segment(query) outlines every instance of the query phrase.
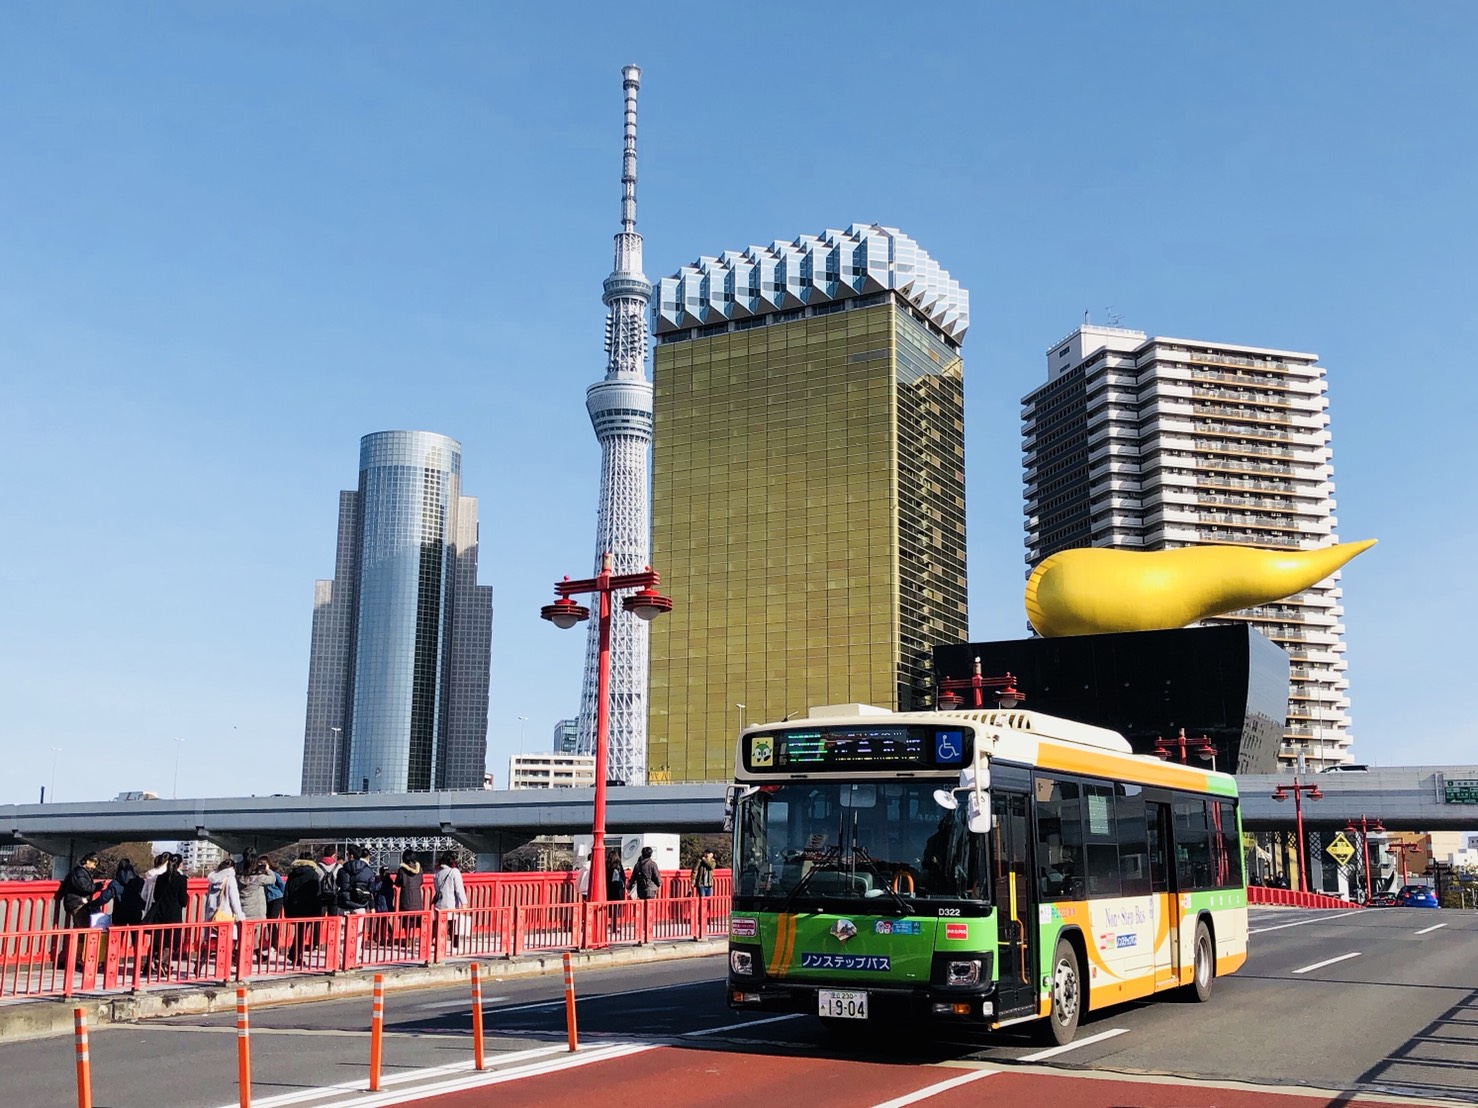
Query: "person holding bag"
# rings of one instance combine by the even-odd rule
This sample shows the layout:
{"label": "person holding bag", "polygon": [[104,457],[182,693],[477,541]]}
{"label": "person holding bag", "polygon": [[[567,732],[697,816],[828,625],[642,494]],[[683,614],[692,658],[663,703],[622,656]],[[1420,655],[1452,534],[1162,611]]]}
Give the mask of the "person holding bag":
{"label": "person holding bag", "polygon": [[[449,910],[465,908],[469,903],[462,875],[456,863],[455,853],[445,850],[438,858],[438,869],[434,878],[434,893],[433,907],[439,910]],[[449,947],[453,950],[457,949],[461,938],[471,936],[470,917],[464,913],[451,917],[448,928]]]}
{"label": "person holding bag", "polygon": [[205,918],[212,922],[228,922],[245,918],[240,898],[239,887],[236,876],[234,859],[227,855],[209,876],[204,911]]}

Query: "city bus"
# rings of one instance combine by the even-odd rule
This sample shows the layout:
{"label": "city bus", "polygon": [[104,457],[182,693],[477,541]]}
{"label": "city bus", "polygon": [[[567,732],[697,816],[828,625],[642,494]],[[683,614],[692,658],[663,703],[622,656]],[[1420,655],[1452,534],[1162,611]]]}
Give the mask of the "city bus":
{"label": "city bus", "polygon": [[1216,977],[1238,970],[1246,959],[1247,917],[1237,794],[1232,776],[1137,755],[1117,732],[1034,712],[1011,709],[894,713],[864,705],[813,707],[807,719],[749,726],[741,734],[725,811],[734,833],[734,881],[727,988],[731,1008],[811,1013],[840,1032],[934,1020],[995,1030],[1040,1019],[1051,1042],[1069,1043],[1083,1013],[1175,988],[1206,1002]]}

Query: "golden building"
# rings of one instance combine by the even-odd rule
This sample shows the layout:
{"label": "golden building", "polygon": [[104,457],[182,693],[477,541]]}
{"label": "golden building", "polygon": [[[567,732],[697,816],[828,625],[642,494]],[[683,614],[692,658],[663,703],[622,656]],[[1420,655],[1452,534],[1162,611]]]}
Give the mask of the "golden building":
{"label": "golden building", "polygon": [[699,261],[660,283],[654,375],[653,563],[675,605],[670,616],[651,624],[648,768],[651,782],[729,778],[740,721],[772,721],[822,703],[863,702],[905,710],[931,702],[930,646],[967,639],[962,364],[958,348],[968,321],[967,294],[913,242],[890,228],[867,226]]}

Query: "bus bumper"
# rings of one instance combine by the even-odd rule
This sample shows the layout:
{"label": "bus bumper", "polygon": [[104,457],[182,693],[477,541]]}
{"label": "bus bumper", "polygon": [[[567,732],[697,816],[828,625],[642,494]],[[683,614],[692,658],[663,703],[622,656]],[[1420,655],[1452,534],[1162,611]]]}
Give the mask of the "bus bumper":
{"label": "bus bumper", "polygon": [[843,989],[867,992],[871,1018],[886,1020],[938,1020],[986,1025],[994,1021],[996,1012],[994,984],[972,990],[944,989],[922,986],[902,988],[892,987],[860,986],[856,981],[804,984],[730,977],[727,986],[727,1002],[730,1009],[819,1015],[819,993],[821,989]]}

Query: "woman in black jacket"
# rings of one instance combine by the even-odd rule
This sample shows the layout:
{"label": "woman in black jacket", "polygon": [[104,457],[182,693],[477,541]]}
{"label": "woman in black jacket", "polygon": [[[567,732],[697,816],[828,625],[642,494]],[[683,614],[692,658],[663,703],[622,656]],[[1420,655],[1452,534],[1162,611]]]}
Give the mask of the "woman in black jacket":
{"label": "woman in black jacket", "polygon": [[[153,901],[150,911],[152,918],[149,922],[163,925],[183,923],[189,899],[187,878],[179,871],[184,859],[178,854],[172,854],[166,868],[155,880]],[[170,965],[177,956],[183,934],[182,928],[155,933],[149,964],[150,974],[154,976],[168,975]]]}

